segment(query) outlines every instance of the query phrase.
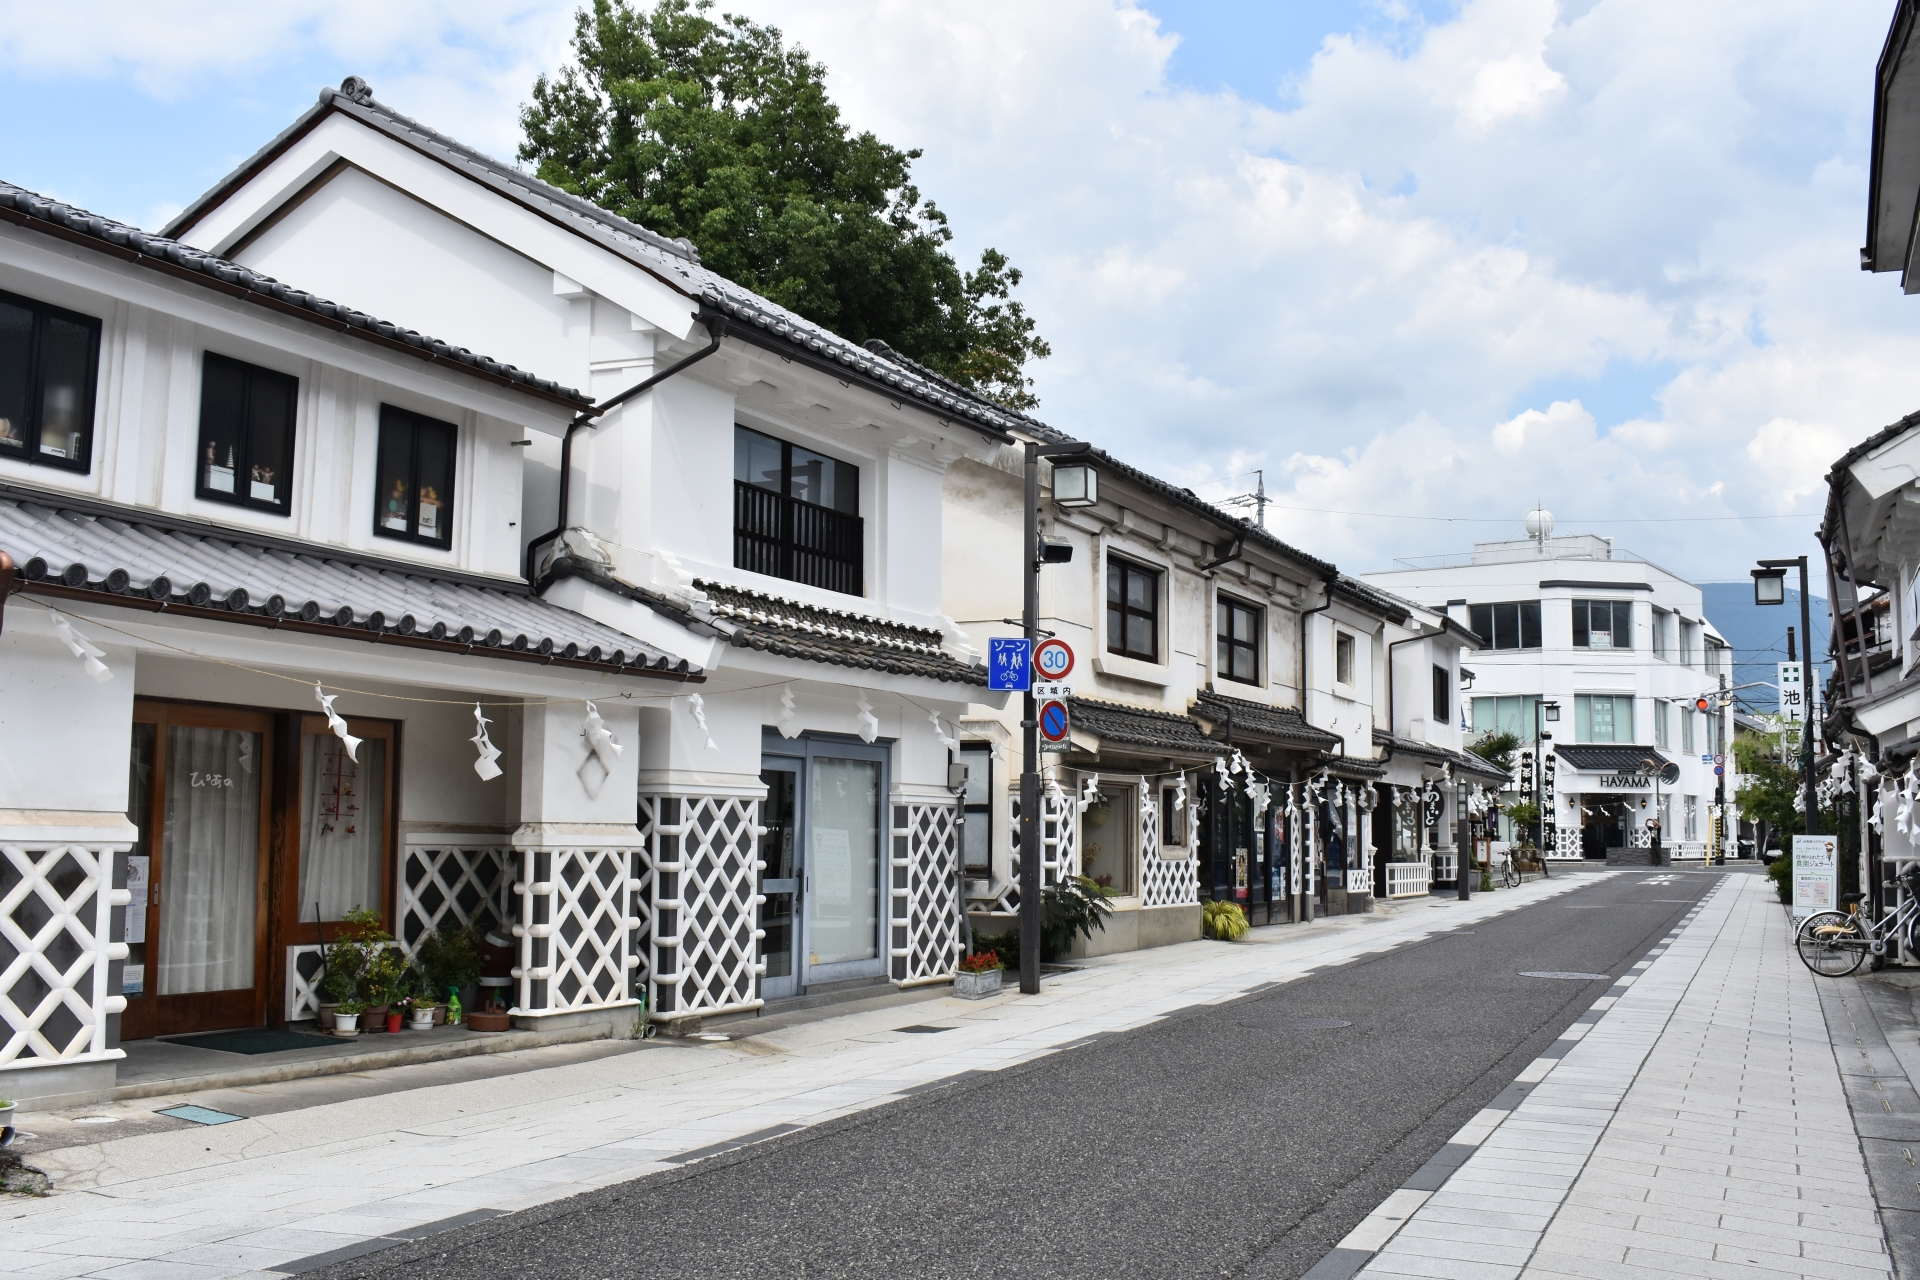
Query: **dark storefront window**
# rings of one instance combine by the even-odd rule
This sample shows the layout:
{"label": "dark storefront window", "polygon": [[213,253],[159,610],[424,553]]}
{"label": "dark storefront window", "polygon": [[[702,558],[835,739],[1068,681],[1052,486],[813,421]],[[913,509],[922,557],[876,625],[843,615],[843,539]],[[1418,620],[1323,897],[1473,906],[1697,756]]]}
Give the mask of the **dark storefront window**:
{"label": "dark storefront window", "polygon": [[863,595],[864,526],[859,513],[859,468],[736,424],[734,494],[734,567],[851,595]]}
{"label": "dark storefront window", "polygon": [[196,462],[196,494],[198,498],[289,515],[298,379],[208,352],[204,357],[198,454]]}
{"label": "dark storefront window", "polygon": [[1257,685],[1259,678],[1259,642],[1261,631],[1262,610],[1221,596],[1218,601],[1218,624],[1216,670],[1220,678]]}
{"label": "dark storefront window", "polygon": [[445,549],[451,546],[454,474],[457,433],[454,425],[389,405],[383,405],[381,412],[376,489],[375,532],[381,536],[424,543]]}
{"label": "dark storefront window", "polygon": [[0,294],[0,456],[86,473],[90,470],[96,374],[101,321],[13,295]]}

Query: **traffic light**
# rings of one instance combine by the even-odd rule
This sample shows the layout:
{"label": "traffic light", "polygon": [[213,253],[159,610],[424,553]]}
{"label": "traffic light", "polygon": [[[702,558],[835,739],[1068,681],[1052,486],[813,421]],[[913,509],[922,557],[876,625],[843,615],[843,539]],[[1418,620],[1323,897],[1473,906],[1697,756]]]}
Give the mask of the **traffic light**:
{"label": "traffic light", "polygon": [[1696,698],[1695,703],[1696,710],[1700,712],[1707,712],[1711,709],[1712,703],[1711,699],[1705,696]]}

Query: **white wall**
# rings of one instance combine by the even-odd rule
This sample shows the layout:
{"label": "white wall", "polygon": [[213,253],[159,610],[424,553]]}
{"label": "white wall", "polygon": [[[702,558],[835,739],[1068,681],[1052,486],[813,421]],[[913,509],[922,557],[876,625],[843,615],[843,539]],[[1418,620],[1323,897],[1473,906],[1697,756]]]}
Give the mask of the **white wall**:
{"label": "white wall", "polygon": [[7,604],[0,641],[0,808],[122,814],[127,810],[135,665],[132,651],[114,642],[112,634],[75,618],[79,633],[104,652],[113,677],[102,684],[86,674],[83,664],[57,639],[48,611],[18,597]]}

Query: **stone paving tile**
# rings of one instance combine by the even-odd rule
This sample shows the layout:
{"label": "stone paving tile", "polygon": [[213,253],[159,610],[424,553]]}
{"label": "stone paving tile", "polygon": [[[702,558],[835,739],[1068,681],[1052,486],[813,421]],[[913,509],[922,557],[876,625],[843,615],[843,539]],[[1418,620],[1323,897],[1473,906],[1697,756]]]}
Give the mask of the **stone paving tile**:
{"label": "stone paving tile", "polygon": [[[1517,1233],[1537,1232],[1524,1273],[1528,1280],[1638,1280],[1663,1275],[1750,1280],[1886,1280],[1890,1267],[1844,1084],[1812,979],[1789,947],[1786,922],[1766,880],[1728,875],[1669,943],[1633,968],[1638,980],[1614,991],[1588,1031],[1552,1066],[1537,1064],[1521,1077],[1540,1082],[1446,1184],[1426,1201],[1363,1270],[1365,1276],[1407,1274],[1402,1239],[1424,1256],[1453,1244],[1449,1258],[1472,1265],[1472,1230],[1509,1180],[1504,1192],[1546,1212],[1509,1225],[1497,1242],[1510,1249]],[[1551,1148],[1525,1131],[1544,1120],[1555,1126]],[[1878,1081],[1855,1074],[1855,1088],[1873,1089]]]}

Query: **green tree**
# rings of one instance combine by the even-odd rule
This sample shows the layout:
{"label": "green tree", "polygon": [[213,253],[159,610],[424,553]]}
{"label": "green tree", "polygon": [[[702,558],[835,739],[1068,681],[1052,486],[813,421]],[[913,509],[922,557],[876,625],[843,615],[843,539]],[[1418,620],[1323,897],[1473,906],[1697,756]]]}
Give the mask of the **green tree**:
{"label": "green tree", "polygon": [[665,236],[691,240],[703,264],[857,343],[877,339],[970,390],[1018,410],[1037,405],[1025,365],[1051,353],[1022,304],[1011,297],[1022,273],[994,248],[983,251],[978,270],[963,272],[945,247],[953,239],[946,216],[911,183],[911,165],[923,152],[898,150],[867,132],[852,134],[825,90],[825,69],[774,29],[729,14],[711,18],[712,0],[656,0],[651,8],[636,8],[631,0],[597,0],[576,15],[572,65],[538,79],[520,118],[526,139],[518,152],[540,178]]}
{"label": "green tree", "polygon": [[[1797,761],[1784,757],[1777,739],[1768,733],[1735,736],[1734,755],[1737,771],[1744,776],[1738,795],[1738,809],[1742,819],[1765,825],[1761,837],[1763,844],[1769,834],[1780,836],[1782,849],[1789,848],[1791,836],[1804,830],[1803,816],[1794,806],[1800,787],[1800,775]],[[1764,857],[1764,848],[1758,851]]]}
{"label": "green tree", "polygon": [[1511,731],[1487,731],[1467,744],[1467,749],[1496,767],[1511,773],[1514,767],[1516,754],[1522,744],[1520,737]]}

